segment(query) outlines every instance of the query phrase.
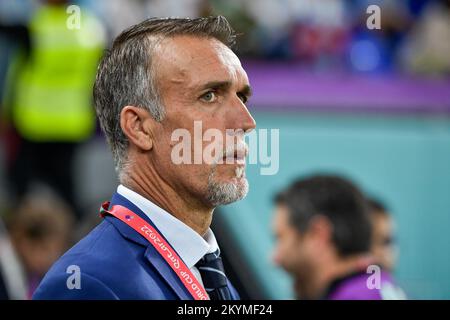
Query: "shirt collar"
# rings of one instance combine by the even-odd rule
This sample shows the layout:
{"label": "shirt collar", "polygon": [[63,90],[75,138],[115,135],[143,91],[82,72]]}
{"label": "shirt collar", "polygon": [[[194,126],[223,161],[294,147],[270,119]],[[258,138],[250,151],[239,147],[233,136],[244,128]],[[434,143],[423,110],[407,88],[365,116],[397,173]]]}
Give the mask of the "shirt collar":
{"label": "shirt collar", "polygon": [[134,204],[147,215],[150,219],[164,236],[170,244],[177,252],[190,270],[205,254],[213,252],[219,249],[215,236],[210,227],[203,238],[198,233],[166,211],[134,191],[120,184],[117,189],[118,193],[126,198]]}

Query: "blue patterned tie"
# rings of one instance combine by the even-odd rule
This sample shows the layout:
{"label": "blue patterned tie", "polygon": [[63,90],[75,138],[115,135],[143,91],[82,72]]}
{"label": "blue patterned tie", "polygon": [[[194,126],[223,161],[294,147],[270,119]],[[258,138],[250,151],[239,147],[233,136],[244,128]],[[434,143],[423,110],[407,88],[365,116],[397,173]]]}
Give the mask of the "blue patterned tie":
{"label": "blue patterned tie", "polygon": [[206,254],[196,265],[200,273],[205,289],[210,297],[211,300],[231,300],[231,296],[230,291],[228,285],[227,278],[224,271],[222,260],[219,255],[220,253],[218,249],[216,252]]}

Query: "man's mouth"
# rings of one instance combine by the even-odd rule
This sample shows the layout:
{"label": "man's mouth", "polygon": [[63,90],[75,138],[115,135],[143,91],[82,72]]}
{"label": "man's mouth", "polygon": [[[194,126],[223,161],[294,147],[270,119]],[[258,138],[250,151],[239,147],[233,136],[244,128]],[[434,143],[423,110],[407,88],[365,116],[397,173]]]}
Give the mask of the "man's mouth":
{"label": "man's mouth", "polygon": [[245,160],[248,154],[248,146],[244,143],[238,143],[238,144],[229,149],[224,152],[223,163],[228,164],[233,164],[237,165],[235,168],[235,177],[238,179],[245,177]]}
{"label": "man's mouth", "polygon": [[236,149],[235,149],[225,152],[223,159],[224,163],[229,164],[240,164],[244,165],[245,164],[245,160],[248,154],[248,149],[246,146]]}

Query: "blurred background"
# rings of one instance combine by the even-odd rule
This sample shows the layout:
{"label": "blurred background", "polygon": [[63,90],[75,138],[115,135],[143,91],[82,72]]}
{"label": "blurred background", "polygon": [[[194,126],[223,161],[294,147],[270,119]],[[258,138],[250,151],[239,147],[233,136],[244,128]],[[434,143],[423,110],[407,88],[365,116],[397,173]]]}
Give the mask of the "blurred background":
{"label": "blurred background", "polygon": [[[271,227],[274,194],[299,176],[317,173],[330,173],[342,175],[357,183],[368,196],[376,198],[386,206],[395,224],[394,239],[398,257],[393,273],[398,283],[411,299],[450,299],[450,1],[442,0],[219,0],[86,0],[74,1],[0,0],[0,273],[0,298],[28,298],[52,263],[69,247],[98,223],[98,208],[116,189],[117,181],[110,152],[96,122],[92,105],[92,87],[97,65],[103,51],[124,28],[150,17],[177,16],[182,18],[223,14],[239,34],[236,50],[249,76],[254,92],[248,107],[260,129],[279,129],[279,170],[276,175],[265,176],[260,174],[260,165],[247,165],[250,192],[243,201],[217,209],[214,228],[226,260],[226,269],[244,298],[288,299],[293,297],[289,277],[270,261],[274,242]],[[381,8],[381,29],[369,30],[365,23],[370,16],[365,9],[374,3]],[[72,4],[80,7],[81,28],[70,18],[77,10]]]}

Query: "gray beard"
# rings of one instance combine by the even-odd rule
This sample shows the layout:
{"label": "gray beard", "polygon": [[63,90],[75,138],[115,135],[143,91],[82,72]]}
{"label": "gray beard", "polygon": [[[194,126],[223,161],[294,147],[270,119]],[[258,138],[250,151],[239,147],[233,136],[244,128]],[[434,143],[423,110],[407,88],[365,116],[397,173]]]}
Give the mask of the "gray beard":
{"label": "gray beard", "polygon": [[223,182],[219,182],[215,181],[215,169],[214,167],[208,179],[207,193],[206,197],[208,202],[214,207],[216,207],[220,205],[224,205],[232,203],[242,199],[247,195],[249,188],[248,180],[244,178],[244,184],[238,184]]}

